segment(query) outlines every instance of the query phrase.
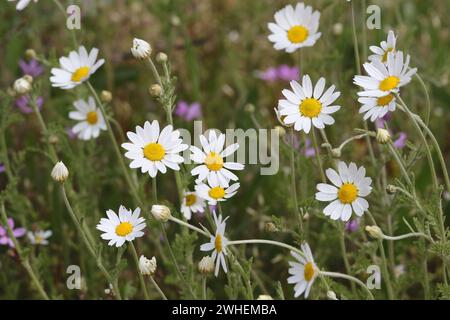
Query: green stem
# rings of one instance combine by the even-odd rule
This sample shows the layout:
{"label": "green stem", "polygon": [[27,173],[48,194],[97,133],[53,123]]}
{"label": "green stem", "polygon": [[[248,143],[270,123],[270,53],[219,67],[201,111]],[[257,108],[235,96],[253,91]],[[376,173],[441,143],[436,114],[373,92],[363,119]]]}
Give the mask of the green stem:
{"label": "green stem", "polygon": [[393,144],[392,141],[389,141],[388,146],[391,153],[394,157],[395,158],[405,179],[409,186],[414,187],[412,182],[406,169],[405,165],[402,160],[396,149]]}
{"label": "green stem", "polygon": [[[350,264],[347,256],[347,252],[345,242],[345,229],[340,222],[338,227],[340,232],[339,241],[340,248],[342,257],[344,262],[345,269],[347,274],[350,274],[351,268],[350,269]],[[353,282],[351,284],[351,288],[354,295],[355,292],[355,286]]]}
{"label": "green stem", "polygon": [[136,267],[139,278],[140,284],[144,294],[146,300],[150,300],[146,284],[145,283],[143,276],[140,271],[139,264],[139,260],[137,252],[135,247],[132,241],[130,241],[130,247]]}
{"label": "green stem", "polygon": [[335,272],[320,271],[319,274],[322,276],[326,276],[334,278],[339,278],[346,279],[351,281],[351,283],[355,283],[362,287],[367,293],[368,296],[370,300],[374,300],[374,298],[371,292],[368,288],[363,282],[356,278],[349,275]]}
{"label": "green stem", "polygon": [[1,202],[1,216],[9,237],[13,243],[22,265],[25,269],[30,277],[34,285],[38,292],[44,300],[50,300],[50,299],[45,291],[34,270],[30,263],[29,258],[24,255],[19,243],[14,235],[13,231],[8,223],[8,219],[6,214],[5,207],[3,202]]}
{"label": "green stem", "polygon": [[320,155],[320,151],[318,145],[314,128],[313,127],[311,131],[312,135],[312,139],[316,157],[321,177],[323,183],[326,183],[326,179],[323,167],[322,162]]}
{"label": "green stem", "polygon": [[294,247],[284,243],[276,241],[261,239],[250,239],[246,240],[239,240],[229,241],[228,244],[229,245],[252,244],[268,244],[288,249],[297,253],[301,255],[302,256],[304,256],[303,252],[300,250]]}
{"label": "green stem", "polygon": [[158,292],[163,300],[168,300],[166,296],[154,279],[153,276],[149,276],[150,280],[155,288]]}
{"label": "green stem", "polygon": [[299,207],[297,190],[296,181],[295,158],[294,139],[294,130],[295,129],[291,128],[291,141],[292,145],[290,147],[291,151],[290,155],[291,177],[291,185],[292,191],[291,189],[293,199],[294,201],[294,213],[296,216],[299,224],[300,230],[300,231],[303,235],[303,217]]}

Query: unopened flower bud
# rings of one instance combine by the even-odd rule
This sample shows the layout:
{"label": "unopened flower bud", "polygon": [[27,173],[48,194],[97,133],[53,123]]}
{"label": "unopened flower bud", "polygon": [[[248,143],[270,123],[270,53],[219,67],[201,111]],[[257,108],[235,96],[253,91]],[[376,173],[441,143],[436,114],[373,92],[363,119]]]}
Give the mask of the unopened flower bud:
{"label": "unopened flower bud", "polygon": [[396,191],[397,191],[395,186],[393,185],[387,185],[386,187],[386,191],[388,194],[392,194],[391,195],[396,193]]}
{"label": "unopened flower bud", "polygon": [[56,181],[61,183],[66,181],[69,175],[69,172],[67,168],[62,161],[58,161],[60,162],[57,162],[51,172],[51,177]]}
{"label": "unopened flower bud", "polygon": [[152,259],[148,259],[143,255],[141,255],[139,261],[139,269],[141,274],[143,275],[147,275],[151,276],[155,273],[157,266],[157,262],[155,257],[150,258]]}
{"label": "unopened flower bud", "polygon": [[162,87],[158,84],[154,84],[150,86],[149,90],[149,94],[154,97],[159,97],[162,93]]}
{"label": "unopened flower bud", "polygon": [[49,143],[55,145],[59,143],[59,139],[57,135],[50,135],[49,138]]}
{"label": "unopened flower bud", "polygon": [[265,231],[268,232],[277,232],[279,231],[275,224],[272,222],[267,222],[265,225]]}
{"label": "unopened flower bud", "polygon": [[340,158],[341,156],[341,152],[340,148],[335,148],[331,150],[331,154],[333,158]]}
{"label": "unopened flower bud", "polygon": [[111,102],[112,100],[112,93],[110,91],[104,90],[102,91],[101,92],[100,98],[102,102],[107,103]]}
{"label": "unopened flower bud", "polygon": [[390,133],[386,129],[378,128],[377,130],[376,137],[377,140],[379,142],[377,143],[384,144],[388,143],[391,139]]}
{"label": "unopened flower bud", "polygon": [[156,57],[156,61],[161,64],[167,62],[168,58],[168,56],[163,52],[159,52]]}
{"label": "unopened flower bud", "polygon": [[273,300],[273,298],[269,295],[259,295],[257,299],[258,300]]}
{"label": "unopened flower bud", "polygon": [[336,35],[341,35],[343,31],[343,25],[341,23],[337,23],[333,25],[333,33]]}
{"label": "unopened flower bud", "polygon": [[179,26],[181,22],[180,18],[178,16],[174,15],[173,15],[170,20],[170,22],[171,22],[173,26]]}
{"label": "unopened flower bud", "polygon": [[275,126],[275,130],[276,130],[279,136],[280,137],[284,137],[286,135],[286,131],[284,127],[280,126]]}
{"label": "unopened flower bud", "polygon": [[369,234],[372,237],[376,239],[381,239],[383,235],[383,233],[379,227],[377,226],[366,226],[365,229]]}
{"label": "unopened flower bud", "polygon": [[27,49],[25,52],[25,57],[27,60],[31,60],[36,59],[36,53],[34,49]]}
{"label": "unopened flower bud", "polygon": [[147,42],[143,40],[134,37],[133,41],[133,45],[131,49],[131,52],[134,57],[138,59],[146,59],[150,57],[152,50],[151,45]]}
{"label": "unopened flower bud", "polygon": [[167,222],[171,216],[171,212],[169,208],[167,206],[163,205],[153,205],[151,209],[151,212],[154,217],[159,221],[163,222]]}
{"label": "unopened flower bud", "polygon": [[327,292],[327,298],[330,300],[338,300],[336,296],[335,292],[334,292],[330,290],[328,291]]}
{"label": "unopened flower bud", "polygon": [[255,110],[255,108],[253,104],[249,103],[247,103],[244,107],[244,111],[248,113],[253,113]]}
{"label": "unopened flower bud", "polygon": [[213,259],[209,256],[204,256],[200,261],[198,265],[199,272],[202,274],[206,275],[214,272],[215,265],[214,263],[214,259]]}
{"label": "unopened flower bud", "polygon": [[32,89],[32,80],[30,83],[29,78],[28,78],[24,76],[24,77],[18,79],[14,82],[13,89],[15,93],[19,95],[23,95],[29,93]]}

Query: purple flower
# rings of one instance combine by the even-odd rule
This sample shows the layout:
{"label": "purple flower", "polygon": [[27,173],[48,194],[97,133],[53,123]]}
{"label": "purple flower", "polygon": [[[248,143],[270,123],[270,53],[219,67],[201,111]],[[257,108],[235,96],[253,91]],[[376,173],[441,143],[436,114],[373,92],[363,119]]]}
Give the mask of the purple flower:
{"label": "purple flower", "polygon": [[6,172],[5,171],[5,165],[2,163],[0,163],[0,173]]}
{"label": "purple flower", "polygon": [[44,70],[37,60],[33,59],[27,63],[26,61],[22,60],[19,61],[19,65],[24,75],[29,75],[33,77],[33,78],[37,77],[42,74]]}
{"label": "purple flower", "polygon": [[299,80],[299,69],[295,66],[291,67],[287,65],[284,64],[279,66],[277,71],[278,77],[279,79],[284,81]]}
{"label": "purple flower", "polygon": [[68,136],[69,139],[72,140],[77,139],[77,134],[73,132],[72,127],[68,127],[67,129],[66,127],[66,132]]}
{"label": "purple flower", "polygon": [[192,120],[201,118],[202,114],[202,109],[201,105],[197,102],[195,102],[190,105],[187,102],[183,101],[179,101],[177,105],[175,110],[175,114],[179,117],[180,117],[187,121],[192,121]]}
{"label": "purple flower", "polygon": [[407,139],[407,134],[403,132],[401,132],[400,131],[399,136],[393,143],[394,146],[398,149],[403,149],[401,148],[405,147]]}
{"label": "purple flower", "polygon": [[359,228],[359,217],[358,219],[354,219],[349,221],[345,224],[345,230],[348,232],[354,232],[358,230]]}
{"label": "purple flower", "polygon": [[315,155],[315,151],[314,147],[311,147],[311,140],[308,138],[306,138],[304,146],[304,148],[302,148],[304,154],[306,158],[314,157]]}
{"label": "purple flower", "polygon": [[[12,240],[8,237],[7,228],[0,226],[0,244],[3,245],[7,245],[12,248],[14,248],[14,244]],[[8,218],[8,224],[11,229],[12,229],[14,237],[17,238],[24,236],[26,232],[26,228],[20,228],[14,229],[14,222],[12,218]]]}
{"label": "purple flower", "polygon": [[[30,100],[29,96],[23,95],[16,99],[15,104],[19,109],[22,113],[28,114],[34,112],[33,108],[29,105],[30,101]],[[44,103],[43,97],[39,96],[38,98],[37,96],[36,102],[38,109],[40,110],[42,109],[43,101]]]}
{"label": "purple flower", "polygon": [[266,70],[259,73],[258,76],[260,79],[265,81],[272,82],[278,80],[278,70],[275,68],[271,67]]}
{"label": "purple flower", "polygon": [[297,150],[307,158],[314,157],[315,155],[315,150],[311,145],[311,140],[308,138],[305,139],[305,143],[302,145],[298,136],[296,134],[293,138],[293,142],[291,136],[292,135],[286,135],[284,139],[286,143],[292,146],[293,148]]}

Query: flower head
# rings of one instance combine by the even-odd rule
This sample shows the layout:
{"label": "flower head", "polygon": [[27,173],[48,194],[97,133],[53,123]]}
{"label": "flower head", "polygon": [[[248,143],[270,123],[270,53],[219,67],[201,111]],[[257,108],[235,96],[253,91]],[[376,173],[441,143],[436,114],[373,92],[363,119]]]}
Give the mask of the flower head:
{"label": "flower head", "polygon": [[376,134],[376,138],[379,144],[385,144],[391,141],[391,136],[388,130],[380,128],[378,128]]}
{"label": "flower head", "polygon": [[225,201],[235,195],[240,186],[239,182],[226,186],[222,185],[216,178],[212,178],[210,182],[205,183],[201,182],[195,186],[195,190],[200,197],[208,201],[208,204],[215,205],[219,202]]}
{"label": "flower head", "polygon": [[319,273],[319,270],[316,265],[309,246],[306,242],[301,245],[303,256],[296,252],[291,251],[291,255],[297,260],[295,262],[290,260],[289,264],[291,268],[289,269],[289,273],[291,276],[286,280],[290,284],[295,284],[294,289],[295,293],[294,296],[297,297],[304,293],[305,298],[307,298],[315,279]]}
{"label": "flower head", "polygon": [[143,40],[136,38],[133,39],[133,44],[131,48],[131,52],[134,57],[138,59],[145,59],[150,57],[152,51],[151,47],[149,43]]}
{"label": "flower head", "polygon": [[[15,104],[16,106],[22,113],[27,114],[33,113],[34,111],[31,105],[29,104],[31,103],[29,95],[22,95],[15,100]],[[38,96],[35,101],[36,105],[37,106],[39,111],[42,110],[42,105],[43,107],[44,100],[42,96]]]}
{"label": "flower head", "polygon": [[365,211],[369,208],[369,203],[363,198],[369,195],[372,189],[371,184],[373,179],[365,176],[366,171],[363,166],[357,168],[356,164],[352,162],[348,167],[343,161],[338,162],[338,172],[331,168],[326,170],[326,175],[333,185],[320,183],[316,186],[318,191],[315,196],[316,200],[328,202],[332,201],[329,205],[324,208],[323,213],[327,216],[334,220],[348,221],[354,211],[357,216],[362,216]]}
{"label": "flower head", "polygon": [[[7,227],[0,226],[0,245],[7,245],[12,248],[16,247],[15,246],[11,238],[9,238],[8,234]],[[26,228],[14,228],[15,224],[14,225],[14,221],[12,218],[8,218],[7,222],[9,227],[12,231],[15,238],[19,238],[24,236],[26,232]]]}
{"label": "flower head", "polygon": [[[18,0],[18,2],[16,6],[16,10],[19,11],[20,11],[26,8],[32,0],[22,0]],[[15,1],[17,0],[8,0],[10,2]],[[36,4],[38,0],[33,0]]]}
{"label": "flower head", "polygon": [[61,68],[52,68],[51,71],[52,75],[50,78],[53,87],[58,87],[62,89],[71,89],[88,80],[105,61],[104,59],[97,60],[99,50],[96,48],[91,49],[89,54],[84,46],[80,46],[78,51],[71,51],[68,57],[61,57],[59,61]]}
{"label": "flower head", "polygon": [[312,125],[317,128],[322,129],[327,125],[333,124],[336,121],[329,115],[341,109],[339,105],[330,105],[340,96],[340,92],[334,92],[335,86],[333,85],[324,92],[325,84],[325,78],[320,78],[314,88],[309,75],[304,75],[301,85],[296,81],[289,82],[293,91],[286,89],[281,91],[286,99],[279,100],[278,105],[280,115],[285,117],[281,120],[288,125],[294,124],[294,129],[298,131],[303,131],[309,133]]}
{"label": "flower head", "polygon": [[383,237],[383,233],[379,227],[374,225],[375,226],[366,226],[365,229],[370,235],[372,237],[376,239],[381,239]]}
{"label": "flower head", "polygon": [[382,41],[379,46],[370,46],[370,48],[369,48],[374,54],[367,58],[371,61],[378,61],[387,64],[387,62],[388,54],[391,52],[395,54],[396,50],[396,37],[393,31],[391,29],[388,33],[387,41]]}
{"label": "flower head", "polygon": [[284,50],[290,54],[300,48],[305,47],[313,46],[322,33],[318,32],[320,16],[320,11],[313,11],[313,8],[302,3],[298,3],[295,8],[291,5],[288,5],[274,14],[275,23],[269,23],[268,27],[272,33],[268,36],[269,41],[273,42],[275,50]]}
{"label": "flower head", "polygon": [[405,62],[403,52],[399,51],[395,54],[390,51],[387,58],[387,65],[386,65],[379,61],[374,61],[370,63],[364,63],[364,68],[368,74],[368,76],[364,76],[358,75],[354,77],[354,83],[364,89],[364,91],[358,93],[359,96],[366,97],[374,97],[382,99],[377,102],[377,106],[385,105],[389,105],[393,98],[392,95],[399,92],[400,88],[410,82],[413,75],[417,72],[417,68],[409,68],[410,56],[406,55],[406,60]]}
{"label": "flower head", "polygon": [[139,216],[141,209],[137,207],[134,211],[126,209],[124,206],[120,206],[118,216],[113,210],[107,210],[106,213],[108,218],[101,218],[100,223],[95,227],[99,230],[103,232],[101,236],[102,239],[109,240],[108,245],[119,247],[123,245],[127,241],[132,241],[136,238],[141,237],[144,235],[143,229],[145,228],[145,219]]}
{"label": "flower head", "polygon": [[178,171],[180,170],[179,164],[183,162],[184,158],[178,154],[187,149],[189,145],[183,144],[178,130],[174,130],[171,124],[160,130],[159,122],[155,120],[151,123],[146,120],[144,127],[136,126],[136,132],[127,132],[127,135],[131,142],[123,143],[122,147],[128,151],[124,155],[133,161],[130,164],[130,168],[140,168],[142,173],[148,172],[151,178],[156,177],[158,171],[164,174],[168,171],[166,167]]}
{"label": "flower head", "polygon": [[204,212],[204,209],[206,205],[204,199],[196,192],[185,191],[184,193],[182,202],[181,207],[181,211],[184,216],[187,220],[191,220],[192,213],[200,213]]}
{"label": "flower head", "polygon": [[200,135],[200,140],[203,150],[195,146],[190,146],[191,154],[191,160],[198,164],[200,164],[191,171],[192,176],[198,176],[198,180],[202,181],[206,178],[210,184],[217,184],[217,180],[224,187],[228,186],[230,180],[236,181],[239,178],[229,170],[244,170],[244,165],[237,162],[228,162],[223,159],[234,153],[239,148],[239,144],[235,143],[230,145],[224,149],[225,137],[224,133],[217,136],[214,130],[210,130],[208,140],[205,135]]}
{"label": "flower head", "polygon": [[27,235],[32,245],[48,245],[49,243],[48,238],[51,237],[52,233],[52,231],[50,230],[42,231],[44,230],[38,230],[40,231],[31,232],[31,231],[27,233]]}
{"label": "flower head", "polygon": [[105,120],[101,111],[96,105],[95,101],[93,97],[89,97],[87,101],[81,99],[74,102],[73,104],[76,110],[69,113],[69,118],[74,120],[79,121],[71,130],[77,135],[79,139],[84,140],[88,140],[97,138],[102,130],[106,131],[107,129]]}
{"label": "flower head", "polygon": [[28,76],[24,76],[16,80],[15,81],[13,85],[13,89],[16,94],[20,95],[24,95],[28,93],[32,90],[32,77]]}
{"label": "flower head", "polygon": [[175,109],[175,114],[179,117],[187,121],[191,121],[195,119],[198,119],[202,117],[202,108],[200,104],[201,103],[195,102],[189,105],[187,102],[183,101],[179,101]]}
{"label": "flower head", "polygon": [[171,216],[171,212],[169,208],[167,206],[163,205],[158,205],[154,204],[156,205],[152,205],[151,210],[152,215],[154,216],[156,220],[163,222],[167,222]]}
{"label": "flower head", "polygon": [[213,212],[214,221],[216,226],[216,231],[214,235],[211,235],[210,242],[201,245],[200,250],[203,251],[213,251],[211,258],[215,261],[215,275],[217,278],[219,271],[221,265],[225,273],[227,273],[227,267],[225,257],[227,254],[227,249],[228,239],[224,236],[226,225],[226,221],[228,217],[223,220],[220,214],[218,218],[215,212]]}
{"label": "flower head", "polygon": [[32,59],[27,62],[24,60],[20,60],[19,62],[19,66],[21,70],[24,75],[29,75],[35,78],[42,74],[44,71],[44,69],[40,63],[36,59]]}
{"label": "flower head", "polygon": [[214,259],[209,256],[206,256],[202,258],[198,265],[198,270],[199,268],[200,273],[205,275],[214,272],[215,267],[214,260]]}
{"label": "flower head", "polygon": [[157,262],[155,257],[150,258],[152,259],[148,259],[143,255],[141,255],[139,259],[139,269],[141,274],[143,275],[147,275],[151,276],[155,273],[157,266]]}
{"label": "flower head", "polygon": [[51,172],[51,177],[56,181],[61,183],[66,181],[69,175],[69,172],[67,168],[63,162],[61,161],[60,161],[56,163]]}

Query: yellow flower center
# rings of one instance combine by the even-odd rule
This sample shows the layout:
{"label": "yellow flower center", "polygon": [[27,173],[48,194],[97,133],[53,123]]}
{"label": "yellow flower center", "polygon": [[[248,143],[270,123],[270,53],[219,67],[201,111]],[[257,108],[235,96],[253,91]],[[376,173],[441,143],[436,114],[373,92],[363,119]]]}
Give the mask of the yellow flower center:
{"label": "yellow flower center", "polygon": [[165,150],[163,146],[161,144],[157,143],[150,143],[145,146],[143,151],[146,158],[152,161],[159,161],[163,159],[165,155]]}
{"label": "yellow flower center", "polygon": [[394,76],[390,76],[380,82],[379,87],[380,90],[385,91],[389,91],[395,88],[396,88],[400,81],[400,80],[398,77]]}
{"label": "yellow flower center", "polygon": [[220,253],[222,250],[222,236],[219,234],[217,234],[215,238],[215,247],[216,251]]}
{"label": "yellow flower center", "polygon": [[312,262],[309,262],[305,264],[304,271],[304,276],[305,280],[309,282],[313,277],[315,273],[315,271],[314,266]]}
{"label": "yellow flower center", "polygon": [[356,187],[353,183],[344,183],[340,188],[338,192],[338,197],[341,202],[345,204],[349,204],[353,202],[357,197],[358,193],[358,189]]}
{"label": "yellow flower center", "polygon": [[307,29],[303,26],[298,25],[289,29],[287,33],[287,38],[288,36],[289,41],[296,44],[304,42],[308,37],[309,33],[308,29]]}
{"label": "yellow flower center", "polygon": [[90,124],[92,125],[96,124],[98,120],[98,116],[97,112],[93,111],[87,113],[86,121]]}
{"label": "yellow flower center", "polygon": [[208,169],[214,171],[218,171],[223,167],[224,161],[223,163],[223,158],[218,154],[214,152],[210,152],[205,159],[205,163]]}
{"label": "yellow flower center", "polygon": [[225,190],[221,187],[218,186],[218,187],[211,188],[208,192],[209,196],[212,198],[217,200],[223,198],[225,194]]}
{"label": "yellow flower center", "polygon": [[384,54],[382,58],[382,62],[387,62],[388,54],[388,53],[393,51],[395,49],[393,48],[388,48],[386,52]]}
{"label": "yellow flower center", "polygon": [[90,68],[85,66],[86,67],[81,67],[76,70],[72,75],[71,80],[74,82],[79,82],[85,79],[89,74]]}
{"label": "yellow flower center", "polygon": [[304,100],[303,100],[299,106],[299,110],[301,114],[302,115],[306,117],[312,118],[317,117],[320,113],[322,108],[322,104],[316,99],[312,98],[308,98]]}
{"label": "yellow flower center", "polygon": [[116,227],[115,231],[118,236],[124,237],[131,233],[133,229],[133,227],[131,223],[127,222],[122,222]]}
{"label": "yellow flower center", "polygon": [[196,195],[194,194],[188,194],[189,195],[186,195],[185,199],[186,203],[186,207],[187,205],[188,207],[193,205],[196,201]]}
{"label": "yellow flower center", "polygon": [[377,100],[377,105],[380,106],[386,106],[394,99],[394,95],[392,94],[388,94],[388,95],[380,97]]}
{"label": "yellow flower center", "polygon": [[39,235],[35,235],[35,243],[40,244],[43,242],[44,239],[41,235],[37,234]]}

